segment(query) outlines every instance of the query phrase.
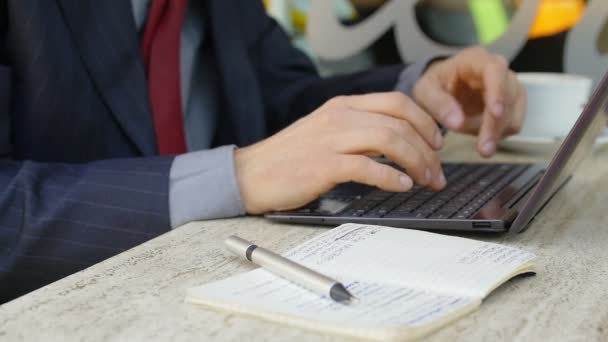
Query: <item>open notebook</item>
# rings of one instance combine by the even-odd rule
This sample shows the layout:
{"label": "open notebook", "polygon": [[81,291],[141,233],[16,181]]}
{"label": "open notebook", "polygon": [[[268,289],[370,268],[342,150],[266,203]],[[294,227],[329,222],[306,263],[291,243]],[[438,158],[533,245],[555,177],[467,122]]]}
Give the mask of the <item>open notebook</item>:
{"label": "open notebook", "polygon": [[353,304],[340,304],[280,278],[260,268],[188,290],[186,301],[218,309],[254,316],[268,320],[309,329],[362,338],[385,340],[409,340],[423,336],[475,310],[491,291],[515,275],[532,272],[532,262],[534,255],[511,247],[420,231],[354,224],[345,224],[313,238],[283,255],[340,281],[360,300]]}

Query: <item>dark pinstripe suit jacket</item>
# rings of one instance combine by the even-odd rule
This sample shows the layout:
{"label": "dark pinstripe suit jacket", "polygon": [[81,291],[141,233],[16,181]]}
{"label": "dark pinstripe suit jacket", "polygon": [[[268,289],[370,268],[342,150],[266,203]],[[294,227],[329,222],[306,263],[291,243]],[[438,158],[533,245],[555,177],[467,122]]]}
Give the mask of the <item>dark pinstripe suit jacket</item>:
{"label": "dark pinstripe suit jacket", "polygon": [[[171,157],[158,157],[138,42],[130,0],[0,0],[0,187],[0,303],[91,265],[169,230],[168,199],[168,175],[172,161]],[[215,143],[245,145],[256,141],[276,131],[335,95],[388,90],[393,87],[402,66],[321,80],[306,57],[291,47],[287,38],[274,22],[266,17],[259,0],[208,0],[205,13],[220,80],[222,98]]]}

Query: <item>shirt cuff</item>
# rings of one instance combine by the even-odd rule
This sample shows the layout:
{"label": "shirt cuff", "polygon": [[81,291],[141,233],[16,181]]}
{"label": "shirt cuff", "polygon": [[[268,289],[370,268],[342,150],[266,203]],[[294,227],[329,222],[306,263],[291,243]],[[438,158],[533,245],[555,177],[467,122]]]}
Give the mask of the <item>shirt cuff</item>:
{"label": "shirt cuff", "polygon": [[404,68],[400,75],[394,90],[400,91],[404,93],[409,97],[413,97],[413,90],[415,85],[418,80],[426,70],[431,63],[437,60],[446,58],[445,56],[433,55],[422,59]]}
{"label": "shirt cuff", "polygon": [[177,156],[174,160],[170,171],[169,202],[171,225],[174,228],[193,221],[240,216],[246,213],[242,200],[237,180],[234,163],[234,152],[235,146],[223,146],[215,149],[193,152]]}

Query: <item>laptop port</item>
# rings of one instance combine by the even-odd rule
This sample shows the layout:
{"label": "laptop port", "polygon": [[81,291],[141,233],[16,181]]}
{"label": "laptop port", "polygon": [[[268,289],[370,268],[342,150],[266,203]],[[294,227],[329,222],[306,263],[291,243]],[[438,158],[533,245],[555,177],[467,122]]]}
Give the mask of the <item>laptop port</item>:
{"label": "laptop port", "polygon": [[491,222],[473,222],[473,228],[491,228]]}

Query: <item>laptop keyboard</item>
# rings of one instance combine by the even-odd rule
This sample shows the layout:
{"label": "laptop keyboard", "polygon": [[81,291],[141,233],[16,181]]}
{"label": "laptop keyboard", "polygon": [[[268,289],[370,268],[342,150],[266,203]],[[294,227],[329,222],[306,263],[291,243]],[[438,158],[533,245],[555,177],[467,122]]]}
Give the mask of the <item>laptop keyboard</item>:
{"label": "laptop keyboard", "polygon": [[374,190],[364,196],[359,196],[348,198],[341,196],[338,200],[351,202],[348,206],[335,216],[378,218],[420,218],[443,219],[467,219],[473,217],[477,212],[482,207],[529,167],[529,165],[507,164],[446,164],[443,169],[448,181],[448,186],[440,192],[435,192],[427,188],[416,186],[407,192],[401,193],[386,192],[381,190]]}

